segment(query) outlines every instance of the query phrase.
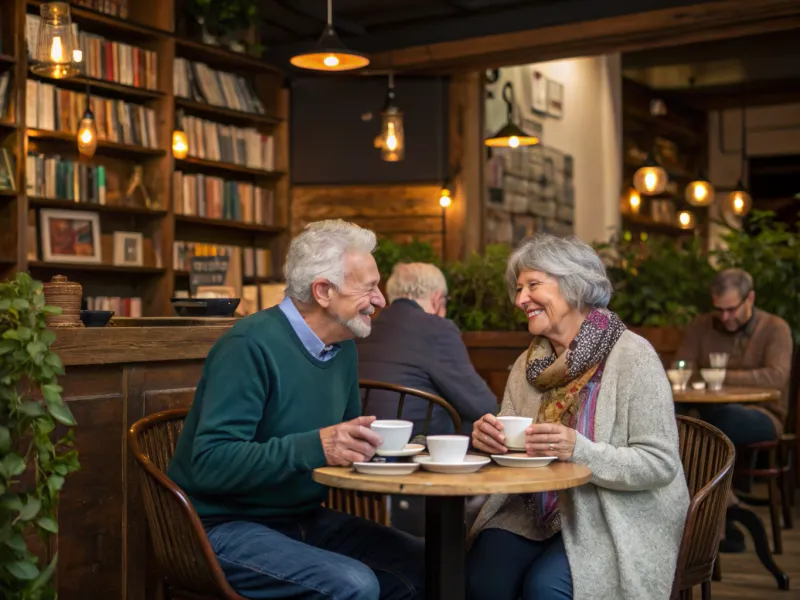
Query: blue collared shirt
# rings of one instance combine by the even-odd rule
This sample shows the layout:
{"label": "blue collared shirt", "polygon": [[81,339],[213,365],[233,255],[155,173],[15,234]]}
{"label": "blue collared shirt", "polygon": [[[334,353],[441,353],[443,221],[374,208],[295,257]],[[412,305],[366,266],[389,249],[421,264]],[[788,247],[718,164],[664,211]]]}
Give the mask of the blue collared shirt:
{"label": "blue collared shirt", "polygon": [[303,345],[312,356],[322,361],[326,361],[332,359],[338,352],[340,348],[339,344],[334,344],[326,346],[308,325],[299,312],[291,299],[287,295],[278,306],[284,314]]}

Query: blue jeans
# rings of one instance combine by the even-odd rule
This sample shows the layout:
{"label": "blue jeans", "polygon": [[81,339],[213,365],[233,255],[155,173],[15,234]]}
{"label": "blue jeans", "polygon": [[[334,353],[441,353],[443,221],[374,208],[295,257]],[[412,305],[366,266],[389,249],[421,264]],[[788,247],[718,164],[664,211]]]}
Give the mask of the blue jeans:
{"label": "blue jeans", "polygon": [[532,541],[507,531],[499,529],[486,529],[479,534],[467,557],[467,600],[571,600],[573,596],[571,573],[561,533],[541,542]]}
{"label": "blue jeans", "polygon": [[372,522],[328,509],[321,508],[307,517],[291,521],[271,521],[267,522],[233,521],[206,526],[208,538],[230,585],[241,595],[254,600],[285,598],[308,600],[422,600],[424,596],[424,547],[421,542],[403,533]]}
{"label": "blue jeans", "polygon": [[768,416],[761,412],[747,408],[739,404],[708,404],[698,406],[699,412],[703,420],[721,430],[731,441],[735,446],[767,441],[776,439],[777,435],[774,425]]}

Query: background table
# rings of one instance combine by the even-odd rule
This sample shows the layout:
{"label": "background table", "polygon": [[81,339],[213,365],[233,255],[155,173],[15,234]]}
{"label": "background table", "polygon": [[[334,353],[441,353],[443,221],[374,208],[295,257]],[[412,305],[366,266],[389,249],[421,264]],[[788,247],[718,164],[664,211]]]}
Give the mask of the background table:
{"label": "background table", "polygon": [[464,497],[488,494],[530,493],[562,490],[579,486],[588,482],[592,472],[584,465],[556,461],[545,467],[533,468],[508,468],[491,464],[473,474],[439,474],[421,470],[406,476],[383,476],[358,474],[353,468],[327,467],[316,469],[313,473],[314,480],[329,487],[376,493],[426,496],[426,600],[462,600],[465,596],[465,565],[466,541]]}
{"label": "background table", "polygon": [[778,400],[781,394],[780,390],[768,388],[744,387],[724,387],[718,391],[711,391],[707,389],[700,390],[688,389],[684,391],[677,391],[673,390],[673,397],[675,402],[686,403],[754,403]]}

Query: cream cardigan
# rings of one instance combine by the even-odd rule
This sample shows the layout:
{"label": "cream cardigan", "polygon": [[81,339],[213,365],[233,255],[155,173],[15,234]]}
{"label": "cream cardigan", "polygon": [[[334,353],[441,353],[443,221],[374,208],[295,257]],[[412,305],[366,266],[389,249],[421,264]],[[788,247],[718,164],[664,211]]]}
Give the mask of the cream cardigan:
{"label": "cream cardigan", "polygon": [[[578,600],[667,600],[670,595],[689,497],[679,455],[678,436],[671,389],[661,362],[649,342],[627,330],[617,342],[608,357],[601,380],[595,419],[595,442],[578,434],[572,461],[584,464],[594,473],[589,484],[559,493],[563,537],[573,580],[573,599]],[[536,417],[542,393],[528,383],[525,373],[526,352],[515,363],[509,377],[500,414]],[[485,503],[470,531],[470,542],[510,498],[506,495],[492,495]],[[524,511],[518,510],[502,519],[502,528],[523,535],[530,530],[524,520],[529,518]]]}

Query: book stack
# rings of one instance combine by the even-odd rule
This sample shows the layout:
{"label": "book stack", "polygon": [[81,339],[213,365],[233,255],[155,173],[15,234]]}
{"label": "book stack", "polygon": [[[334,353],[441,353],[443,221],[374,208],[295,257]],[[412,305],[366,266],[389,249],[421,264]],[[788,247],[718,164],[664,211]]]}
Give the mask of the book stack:
{"label": "book stack", "polygon": [[259,114],[266,114],[263,105],[254,92],[248,81],[243,76],[212,69],[204,63],[194,62],[181,58],[176,58],[174,62],[174,82],[173,87],[175,96],[216,106],[248,113]]}
{"label": "book stack", "polygon": [[106,168],[101,165],[91,165],[61,158],[57,156],[47,156],[39,154],[29,153],[27,157],[26,170],[26,192],[28,196],[53,199],[62,199],[91,204],[106,205]]}
{"label": "book stack", "polygon": [[273,221],[273,190],[262,188],[247,182],[233,181],[201,174],[188,174],[177,171],[173,175],[173,196],[176,214],[192,215],[214,219],[227,219],[252,224],[271,225]]}
{"label": "book stack", "polygon": [[242,128],[218,123],[191,116],[183,116],[182,125],[187,135],[189,148],[188,152],[190,156],[207,160],[242,165],[251,168],[269,171],[274,170],[274,140],[272,136],[265,135],[252,128]]}

